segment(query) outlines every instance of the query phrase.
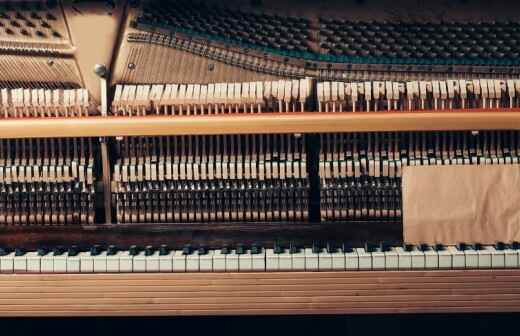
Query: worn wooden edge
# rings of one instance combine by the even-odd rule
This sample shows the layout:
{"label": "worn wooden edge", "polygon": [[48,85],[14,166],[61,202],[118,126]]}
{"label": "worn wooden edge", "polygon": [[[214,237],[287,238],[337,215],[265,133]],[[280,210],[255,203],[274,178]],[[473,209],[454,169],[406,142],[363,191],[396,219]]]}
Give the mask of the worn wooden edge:
{"label": "worn wooden edge", "polygon": [[520,109],[487,109],[485,110],[431,111],[419,112],[371,112],[319,113],[315,112],[295,113],[276,113],[172,117],[167,116],[123,117],[53,118],[41,119],[33,118],[0,120],[0,138],[34,138],[69,137],[137,136],[184,135],[241,134],[306,133],[396,131],[481,130],[520,130]]}
{"label": "worn wooden edge", "polygon": [[512,312],[520,312],[520,269],[502,270],[453,270],[324,272],[225,273],[183,273],[69,274],[0,274],[0,316],[143,316],[202,315],[277,315],[306,314],[367,314],[424,313]]}

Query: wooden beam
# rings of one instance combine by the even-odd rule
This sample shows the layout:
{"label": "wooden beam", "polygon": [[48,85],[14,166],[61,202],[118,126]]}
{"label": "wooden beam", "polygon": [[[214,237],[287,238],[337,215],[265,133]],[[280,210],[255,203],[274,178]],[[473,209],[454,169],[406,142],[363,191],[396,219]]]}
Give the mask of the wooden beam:
{"label": "wooden beam", "polygon": [[298,113],[275,113],[228,115],[191,116],[101,117],[75,118],[19,119],[0,120],[0,138],[37,138],[60,137],[136,136],[183,135],[296,133],[358,132],[377,131],[423,131],[446,130],[520,130],[520,109],[509,110],[503,109],[493,110],[429,111],[421,112],[392,112],[320,113],[316,112]]}
{"label": "wooden beam", "polygon": [[229,315],[393,313],[447,313],[470,312],[520,312],[520,269],[510,270],[395,271],[246,273],[93,274],[0,274],[0,316],[94,316]]}

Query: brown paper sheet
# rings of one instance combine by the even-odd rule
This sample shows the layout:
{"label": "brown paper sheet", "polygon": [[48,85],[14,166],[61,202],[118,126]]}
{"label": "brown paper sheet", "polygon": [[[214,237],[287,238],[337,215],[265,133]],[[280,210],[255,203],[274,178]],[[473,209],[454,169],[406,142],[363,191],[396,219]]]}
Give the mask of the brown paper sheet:
{"label": "brown paper sheet", "polygon": [[403,170],[402,188],[403,194],[403,227],[404,241],[411,243],[433,243],[454,244],[460,242],[468,242],[493,243],[497,241],[511,241],[520,240],[520,165],[492,165],[470,166],[459,166],[428,166],[406,167]]}

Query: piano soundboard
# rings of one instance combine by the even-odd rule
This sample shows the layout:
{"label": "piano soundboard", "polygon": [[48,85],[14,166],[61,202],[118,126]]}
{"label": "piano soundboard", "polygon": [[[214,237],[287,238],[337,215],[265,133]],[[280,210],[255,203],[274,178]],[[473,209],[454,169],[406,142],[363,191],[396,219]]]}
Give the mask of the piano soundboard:
{"label": "piano soundboard", "polygon": [[423,166],[519,166],[520,150],[520,23],[513,10],[496,4],[484,11],[481,0],[429,5],[419,9],[412,1],[325,1],[323,5],[285,1],[187,1],[9,1],[0,3],[0,131],[0,203],[0,300],[0,316],[127,315],[290,314],[429,312],[499,312],[520,310],[517,279],[520,274],[520,243],[513,241],[406,243],[403,236],[403,170]]}

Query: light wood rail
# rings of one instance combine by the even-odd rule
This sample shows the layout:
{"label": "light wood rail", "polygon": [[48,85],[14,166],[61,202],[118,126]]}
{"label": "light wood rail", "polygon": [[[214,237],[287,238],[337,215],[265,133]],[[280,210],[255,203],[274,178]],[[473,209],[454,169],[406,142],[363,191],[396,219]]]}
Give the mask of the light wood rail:
{"label": "light wood rail", "polygon": [[520,269],[508,270],[395,271],[251,273],[89,274],[0,274],[0,316],[143,316],[180,315],[236,315],[315,314],[406,313],[514,312],[520,312]]}
{"label": "light wood rail", "polygon": [[320,113],[316,112],[294,113],[275,113],[228,115],[192,116],[97,117],[75,118],[19,119],[0,120],[0,138],[91,137],[116,136],[200,135],[221,134],[259,134],[282,133],[306,133],[392,131],[477,130],[520,130],[520,109],[509,110],[497,109],[489,110],[417,112],[366,112]]}

